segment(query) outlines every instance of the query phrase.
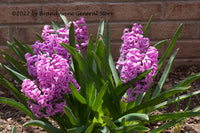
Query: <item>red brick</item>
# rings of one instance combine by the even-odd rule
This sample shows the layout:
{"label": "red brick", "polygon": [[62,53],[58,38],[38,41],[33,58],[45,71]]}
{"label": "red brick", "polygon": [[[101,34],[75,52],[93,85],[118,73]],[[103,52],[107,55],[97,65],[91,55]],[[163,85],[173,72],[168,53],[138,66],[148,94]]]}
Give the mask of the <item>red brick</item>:
{"label": "red brick", "polygon": [[93,39],[93,41],[96,41],[97,34],[98,30],[98,26],[100,25],[96,24],[86,24],[88,29],[89,34],[92,35]]}
{"label": "red brick", "polygon": [[200,24],[198,24],[197,27],[197,31],[195,37],[199,39],[200,39]]}
{"label": "red brick", "polygon": [[120,50],[121,44],[119,43],[111,43],[110,47],[110,51],[112,55],[114,61],[116,62],[118,59],[120,54]]}
{"label": "red brick", "polygon": [[189,66],[196,65],[194,66],[199,65],[200,65],[200,59],[198,58],[191,58],[187,59],[175,59],[174,64],[173,62],[172,70],[180,66],[186,65]]}
{"label": "red brick", "polygon": [[6,41],[10,40],[9,39],[10,34],[9,33],[9,28],[7,27],[3,27],[1,28],[0,29],[0,45],[6,45]]}
{"label": "red brick", "polygon": [[[153,40],[169,39],[173,39],[172,38],[178,28],[180,24],[178,23],[153,23],[151,24],[146,36]],[[197,38],[193,35],[195,35],[196,26],[195,25],[197,24],[189,23],[183,23],[183,26],[180,34],[179,39],[192,39]]]}
{"label": "red brick", "polygon": [[[104,10],[103,9],[103,4],[84,4],[80,5],[74,4],[68,4],[64,5],[56,5],[44,6],[43,9],[42,13],[44,13],[43,18],[43,20],[45,23],[53,21],[58,21],[60,22],[61,20],[58,14],[58,12],[60,12],[67,17],[68,20],[76,20],[80,18],[81,16],[85,17],[85,20],[88,21],[95,21],[99,22],[102,18],[103,17],[99,15],[100,11]],[[49,13],[54,13],[55,15],[50,16]]]}
{"label": "red brick", "polygon": [[[57,2],[55,3],[62,2],[81,2],[79,1],[84,2],[94,2],[94,0],[11,0],[11,2],[16,3],[31,3],[29,2],[35,3],[42,2],[40,3],[51,2]],[[103,2],[105,0],[95,0],[95,2],[99,1]]]}
{"label": "red brick", "polygon": [[[160,41],[164,39],[168,39],[172,38],[174,34],[178,28],[180,24],[176,23],[152,23],[147,33],[146,37],[148,37],[152,40],[160,40]],[[111,41],[117,42],[115,41],[121,41],[121,36],[123,35],[123,31],[126,27],[127,28],[131,29],[133,25],[134,24],[110,24],[110,37]],[[198,38],[195,36],[196,24],[188,23],[184,24],[183,25],[183,26],[179,39],[193,39]],[[143,23],[143,29],[145,29],[145,25]]]}
{"label": "red brick", "polygon": [[6,3],[8,1],[6,0],[0,0],[0,3]]}
{"label": "red brick", "polygon": [[36,33],[40,35],[42,34],[42,31],[43,27],[41,26],[35,26],[27,27],[21,26],[17,26],[15,30],[16,31],[15,34],[16,37],[19,41],[29,43],[27,44],[31,44],[38,40],[37,36],[36,38]]}
{"label": "red brick", "polygon": [[194,41],[196,40],[192,41],[192,40],[190,41],[178,41],[175,46],[175,50],[176,48],[180,48],[179,49],[177,56],[179,58],[199,58],[200,56],[200,41]]}
{"label": "red brick", "polygon": [[110,26],[110,40],[115,42],[118,41],[122,42],[121,38],[123,34],[123,30],[128,27],[127,24],[110,24],[109,28]]}
{"label": "red brick", "polygon": [[200,3],[196,3],[192,2],[194,3],[167,3],[166,6],[166,19],[173,20],[183,20],[192,19],[190,20],[200,19],[200,14],[199,16],[200,10]]}
{"label": "red brick", "polygon": [[0,9],[1,13],[0,11],[0,23],[8,24],[9,23],[37,23],[38,21],[38,16],[34,16],[32,15],[32,11],[37,12],[39,11],[39,8],[38,7],[28,6],[1,6]]}
{"label": "red brick", "polygon": [[155,1],[159,1],[160,2],[162,0],[122,0],[124,1],[120,0],[106,0],[106,2],[144,2]]}
{"label": "red brick", "polygon": [[106,7],[106,12],[108,13],[112,13],[112,15],[107,15],[106,18],[107,20],[112,21],[126,21],[143,20],[148,20],[152,14],[154,18],[154,20],[158,20],[162,19],[162,5],[161,3],[157,3],[153,4],[154,3],[148,4],[148,3],[146,4],[132,3],[130,4],[107,4]]}

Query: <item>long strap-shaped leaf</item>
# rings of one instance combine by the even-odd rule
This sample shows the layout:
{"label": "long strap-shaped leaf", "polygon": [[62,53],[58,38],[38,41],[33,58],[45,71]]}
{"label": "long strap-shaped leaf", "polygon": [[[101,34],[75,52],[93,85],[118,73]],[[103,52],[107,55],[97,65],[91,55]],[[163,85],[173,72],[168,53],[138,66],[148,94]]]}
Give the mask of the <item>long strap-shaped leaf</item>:
{"label": "long strap-shaped leaf", "polygon": [[128,82],[127,83],[118,85],[115,90],[116,91],[117,99],[120,99],[120,101],[122,96],[123,96],[127,89],[131,87],[132,85],[133,87],[136,81],[137,83],[137,81],[142,79],[144,77],[150,72],[151,72],[151,69],[150,69],[146,71],[140,74],[140,75]]}
{"label": "long strap-shaped leaf", "polygon": [[5,104],[6,104],[15,108],[21,111],[30,117],[30,118],[35,119],[37,118],[33,115],[33,113],[28,110],[24,105],[18,102],[17,102],[14,100],[8,98],[2,97],[0,97],[0,103]]}
{"label": "long strap-shaped leaf", "polygon": [[101,105],[101,104],[103,100],[104,95],[106,92],[108,88],[106,87],[108,87],[108,83],[106,82],[107,83],[103,85],[99,92],[97,96],[94,100],[92,107],[93,110],[96,111],[98,110]]}
{"label": "long strap-shaped leaf", "polygon": [[163,56],[161,58],[158,63],[158,67],[157,72],[159,71],[164,62],[167,58],[168,56],[171,52],[178,38],[182,28],[182,24],[181,24],[173,37],[172,40],[169,45]]}
{"label": "long strap-shaped leaf", "polygon": [[11,63],[14,68],[11,68],[15,70],[16,70],[27,77],[30,77],[30,75],[29,75],[27,70],[23,65],[22,63],[18,61],[14,58],[5,52],[3,50],[2,52],[5,56],[4,57],[8,62],[9,60],[10,65]]}
{"label": "long strap-shaped leaf", "polygon": [[148,30],[150,26],[152,20],[152,16],[151,16],[147,24],[143,33],[144,38],[145,37]]}
{"label": "long strap-shaped leaf", "polygon": [[139,132],[139,133],[142,132],[140,133],[147,132],[150,130],[150,129],[146,127],[134,124],[128,124],[130,125],[122,126],[115,128],[114,132],[117,133],[126,133]]}
{"label": "long strap-shaped leaf", "polygon": [[178,97],[180,98],[177,97],[163,102],[150,108],[149,111],[149,113],[155,110],[157,110],[170,104],[178,102],[180,99],[180,101],[190,97],[196,95],[200,94],[200,90],[193,92],[190,94],[185,94]]}
{"label": "long strap-shaped leaf", "polygon": [[101,117],[108,127],[113,130],[113,129],[117,128],[117,127],[111,119],[111,118],[107,116],[103,116]]}
{"label": "long strap-shaped leaf", "polygon": [[23,55],[24,56],[27,52],[25,47],[14,37],[13,38],[13,39],[18,47],[19,47],[20,50]]}
{"label": "long strap-shaped leaf", "polygon": [[172,89],[178,87],[183,87],[187,86],[193,82],[194,81],[200,78],[200,71],[199,73],[193,74],[189,76],[177,84],[170,89]]}
{"label": "long strap-shaped leaf", "polygon": [[84,133],[92,133],[93,129],[95,125],[95,123],[92,123],[87,129]]}
{"label": "long strap-shaped leaf", "polygon": [[161,114],[157,115],[149,116],[149,121],[147,122],[155,122],[168,120],[180,118],[186,117],[199,116],[200,116],[200,112],[193,112],[189,111],[187,112],[183,112],[169,113]]}
{"label": "long strap-shaped leaf", "polygon": [[73,126],[78,126],[78,122],[76,118],[72,112],[71,113],[71,109],[66,106],[63,106],[66,116],[68,117],[70,121]]}
{"label": "long strap-shaped leaf", "polygon": [[0,63],[0,67],[1,65],[10,75],[11,76],[20,84],[22,84],[22,82],[25,78],[26,79],[28,78],[26,77],[25,76],[10,68]]}
{"label": "long strap-shaped leaf", "polygon": [[120,122],[121,123],[124,118],[125,120],[126,121],[143,121],[144,122],[149,120],[149,118],[147,114],[141,113],[132,113],[125,115],[114,121],[115,123],[119,123]]}
{"label": "long strap-shaped leaf", "polygon": [[37,120],[34,120],[27,122],[24,124],[23,125],[24,127],[29,126],[38,126],[44,129],[49,133],[64,133],[64,132],[55,127],[48,123],[42,122],[44,121]]}
{"label": "long strap-shaped leaf", "polygon": [[5,78],[1,73],[0,76],[0,84],[9,89],[12,93],[19,101],[25,105],[27,105],[26,100],[26,99],[16,87],[7,80]]}
{"label": "long strap-shaped leaf", "polygon": [[154,45],[153,46],[158,49],[160,47],[168,42],[168,40],[164,40],[160,41]]}
{"label": "long strap-shaped leaf", "polygon": [[13,51],[13,53],[15,53],[21,60],[25,62],[26,60],[24,54],[24,52],[23,52],[19,49],[13,44],[9,42],[7,42],[7,47],[8,45],[9,49]]}
{"label": "long strap-shaped leaf", "polygon": [[102,35],[103,35],[104,29],[104,20],[102,19],[99,24],[98,31],[97,35],[96,42],[94,50],[96,50],[97,44],[101,34]]}
{"label": "long strap-shaped leaf", "polygon": [[182,118],[178,118],[180,119],[175,119],[171,121],[166,123],[167,124],[164,124],[153,130],[152,130],[149,132],[147,133],[159,133],[165,130],[165,129],[169,129],[167,128],[171,127],[182,120],[184,119]]}
{"label": "long strap-shaped leaf", "polygon": [[75,86],[74,88],[74,85],[70,82],[69,81],[69,86],[73,95],[79,102],[83,104],[87,104],[87,103],[86,99],[82,96],[81,95],[77,90]]}
{"label": "long strap-shaped leaf", "polygon": [[170,70],[175,58],[178,51],[178,49],[177,49],[170,58],[167,65],[166,66],[166,67],[158,83],[158,85],[157,85],[155,90],[151,98],[153,98],[159,95],[167,78],[170,71]]}
{"label": "long strap-shaped leaf", "polygon": [[59,14],[65,25],[65,28],[69,28],[67,26],[69,22],[68,21],[66,17],[60,13]]}
{"label": "long strap-shaped leaf", "polygon": [[136,106],[129,110],[123,113],[121,116],[131,113],[133,113],[143,109],[151,107],[160,103],[164,101],[168,98],[178,93],[188,90],[190,87],[190,86],[188,87],[180,87],[171,89],[166,91],[162,93],[158,96],[148,101]]}

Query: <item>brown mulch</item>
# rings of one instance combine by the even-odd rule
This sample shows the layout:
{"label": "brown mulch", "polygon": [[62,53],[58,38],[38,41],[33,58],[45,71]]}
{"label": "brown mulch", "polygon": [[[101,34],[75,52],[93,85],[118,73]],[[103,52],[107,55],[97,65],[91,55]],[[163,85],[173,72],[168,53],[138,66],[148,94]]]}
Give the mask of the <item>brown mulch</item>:
{"label": "brown mulch", "polygon": [[[31,120],[30,118],[21,112],[12,107],[6,105],[0,104],[0,133],[7,133],[11,132],[13,126],[15,125],[17,128],[17,132],[20,133],[45,133],[47,132],[42,129],[37,127],[22,127],[22,125],[26,122]],[[178,67],[173,69],[173,70],[169,75],[168,80],[167,78],[166,83],[163,88],[166,90],[170,88],[186,77],[194,73],[200,72],[200,66],[180,66]],[[183,126],[181,130],[181,133],[200,133],[200,117],[192,117],[184,120],[184,122]],[[152,113],[155,114],[159,114],[164,113],[175,112],[176,110],[176,104],[171,105],[163,108]],[[191,109],[199,105],[200,105],[200,95],[197,95],[192,97],[192,101],[189,109]],[[0,97],[3,97],[14,98],[6,88],[0,87]],[[197,80],[191,84],[192,88],[192,91],[199,90],[200,86],[200,80]],[[187,107],[188,103],[188,99],[187,99],[180,102],[180,111],[184,110]],[[151,129],[157,128],[158,127],[162,125],[164,123],[159,122],[157,123],[152,123],[148,125]],[[174,131],[174,127],[172,127],[163,132],[164,133],[173,133]],[[188,94],[191,91],[187,91]],[[159,78],[156,79],[159,80]]]}

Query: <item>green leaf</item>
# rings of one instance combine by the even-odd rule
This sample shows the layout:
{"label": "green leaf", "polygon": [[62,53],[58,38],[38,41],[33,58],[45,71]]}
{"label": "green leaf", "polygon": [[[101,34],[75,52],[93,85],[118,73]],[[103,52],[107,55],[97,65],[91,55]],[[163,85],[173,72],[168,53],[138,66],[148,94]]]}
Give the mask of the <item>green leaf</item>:
{"label": "green leaf", "polygon": [[171,52],[178,38],[182,28],[182,24],[181,24],[173,37],[172,40],[169,45],[167,49],[164,54],[158,62],[158,67],[157,71],[159,71],[164,62],[167,58],[168,56]]}
{"label": "green leaf", "polygon": [[113,122],[118,123],[120,122],[121,123],[124,118],[125,120],[126,121],[144,121],[142,122],[146,121],[150,120],[149,119],[148,115],[143,113],[129,113],[131,114],[127,114],[121,117],[115,121]]}
{"label": "green leaf", "polygon": [[97,36],[95,47],[95,51],[96,49],[96,48],[98,41],[100,37],[101,34],[103,37],[104,27],[104,20],[102,19],[99,24]]}
{"label": "green leaf", "polygon": [[200,78],[200,73],[195,73],[197,74],[193,74],[189,76],[174,86],[173,85],[172,89],[178,87],[183,87],[188,85],[194,81]]}
{"label": "green leaf", "polygon": [[22,84],[22,82],[25,78],[26,79],[28,78],[26,77],[25,76],[10,68],[0,63],[0,67],[1,65],[13,78],[17,81],[18,81],[19,84]]}
{"label": "green leaf", "polygon": [[66,17],[59,12],[59,14],[65,25],[65,28],[69,29],[68,28],[67,26],[69,22],[68,21]]}
{"label": "green leaf", "polygon": [[34,55],[33,50],[28,44],[24,42],[24,46],[25,46],[27,50],[26,49],[27,53],[31,53],[29,54]]}
{"label": "green leaf", "polygon": [[44,42],[43,38],[38,34],[36,33],[37,38],[38,38],[41,43]]}
{"label": "green leaf", "polygon": [[78,127],[67,129],[67,133],[81,133],[85,130],[86,130],[87,127],[85,126],[81,126],[79,127]]}
{"label": "green leaf", "polygon": [[161,41],[160,41],[154,45],[153,46],[158,49],[159,47],[167,43],[169,41],[167,40],[163,40]]}
{"label": "green leaf", "polygon": [[140,75],[128,82],[127,83],[118,85],[115,90],[116,90],[117,99],[121,99],[122,95],[123,96],[127,89],[134,85],[136,81],[137,82],[139,80],[140,80],[146,76],[151,70],[152,69],[150,69],[146,71],[141,73]]}
{"label": "green leaf", "polygon": [[69,107],[65,106],[63,106],[66,116],[68,117],[70,121],[73,126],[77,126],[78,124],[76,117],[74,115]]}
{"label": "green leaf", "polygon": [[[107,80],[109,84],[108,85],[108,89],[109,87],[110,94],[108,93],[106,93],[104,98],[104,102],[107,102],[106,105],[109,106],[110,109],[111,104],[115,103],[113,104],[116,106],[112,106],[116,109],[111,109],[116,112],[114,113],[120,113],[121,111],[120,105],[118,101],[116,101],[110,102],[111,99],[115,99],[117,98],[116,96],[116,92],[115,94],[113,83],[111,78],[113,77],[109,77],[103,65],[102,64],[102,63],[96,54],[93,52],[94,57],[99,69],[101,73],[102,76],[103,74],[103,81],[104,83],[106,79]],[[100,78],[99,80],[101,80]]]}
{"label": "green leaf", "polygon": [[[99,69],[97,70],[101,70],[99,71],[102,73],[98,73],[100,81],[101,80],[100,78],[100,74],[103,76],[102,80],[104,81],[105,80],[109,81],[109,83],[113,85],[112,79],[111,78],[113,77],[109,77],[108,73],[106,72],[105,67],[104,67],[102,62],[100,58],[99,59],[98,55],[93,52],[92,53],[97,64]],[[98,50],[98,47],[97,48]]]}
{"label": "green leaf", "polygon": [[15,70],[16,70],[20,73],[29,78],[30,77],[31,79],[30,75],[29,75],[27,70],[22,63],[18,61],[11,56],[6,53],[7,52],[2,51],[2,52],[5,56],[3,57],[8,61],[10,61],[8,62],[12,64],[11,65],[15,68],[11,68]]}
{"label": "green leaf", "polygon": [[[175,103],[179,100],[182,100],[190,97],[190,94],[186,94],[179,96],[179,98],[177,97],[163,102],[159,104],[152,107],[151,108],[149,111],[149,113],[155,110],[157,110],[170,104]],[[191,95],[192,96],[200,94],[200,90],[194,92],[192,92]]]}
{"label": "green leaf", "polygon": [[75,70],[74,74],[76,79],[78,83],[82,88],[81,92],[83,92],[84,94],[85,90],[85,80],[84,82],[85,76],[84,78],[83,73],[86,73],[82,70],[79,70],[83,68],[79,65],[80,63],[74,58],[79,58],[80,54],[81,53],[78,53],[76,49],[75,38],[74,24],[72,23],[71,22],[69,33],[69,38],[70,46],[72,46],[74,48],[73,51],[75,50],[74,54],[75,53],[77,57],[72,56],[72,60],[74,68],[74,72]]}
{"label": "green leaf", "polygon": [[87,99],[88,101],[90,106],[92,106],[93,103],[96,96],[96,91],[94,83],[93,83],[89,81],[88,81],[89,79],[87,81],[88,82],[90,83],[87,83],[86,90],[87,88],[86,92],[87,91],[86,95],[87,93],[86,97],[87,95]]}
{"label": "green leaf", "polygon": [[69,41],[71,46],[75,48],[76,48],[75,40],[75,36],[74,25],[75,24],[71,23],[69,31]]}
{"label": "green leaf", "polygon": [[186,118],[189,117],[196,116],[200,116],[200,112],[193,112],[187,111],[189,112],[183,112],[169,113],[161,114],[157,115],[149,116],[149,121],[147,122],[153,122],[164,121],[174,119],[186,117]]}
{"label": "green leaf", "polygon": [[130,113],[137,112],[140,110],[148,108],[158,104],[164,101],[170,97],[178,93],[188,90],[190,87],[190,86],[188,87],[181,87],[170,89],[162,93],[158,96],[148,101],[136,106],[129,110],[123,113],[122,116]]}
{"label": "green leaf", "polygon": [[80,67],[79,68],[81,71],[86,73],[89,79],[97,85],[97,88],[99,88],[103,85],[102,81],[99,80],[99,76],[96,75],[96,74],[91,67],[91,64],[88,64],[83,57],[79,54],[78,53],[76,49],[71,46],[70,46],[66,44],[62,43],[59,45],[62,45],[69,53],[70,51],[70,53],[73,57],[78,63]]}
{"label": "green leaf", "polygon": [[136,126],[131,129],[127,131],[129,132],[126,133],[132,132],[130,131],[143,132],[147,132],[151,130],[147,127],[141,126]]}
{"label": "green leaf", "polygon": [[48,123],[42,122],[44,121],[37,120],[33,120],[28,122],[27,122],[23,125],[24,127],[29,126],[38,126],[44,129],[49,133],[65,133],[52,125]]}
{"label": "green leaf", "polygon": [[108,88],[108,83],[106,82],[102,87],[99,92],[93,103],[92,108],[94,111],[97,111],[100,107],[103,100],[104,95],[107,89],[108,89],[107,86]]}
{"label": "green leaf", "polygon": [[143,33],[144,38],[145,37],[148,30],[150,26],[152,20],[152,16],[151,16],[147,24]]}
{"label": "green leaf", "polygon": [[119,127],[114,130],[115,132],[116,133],[130,133],[134,131],[139,132],[148,132],[150,129],[146,127],[142,126],[134,125],[136,124],[130,124],[132,125],[123,126]]}
{"label": "green leaf", "polygon": [[144,97],[145,96],[149,93],[142,93],[136,98],[135,102],[135,106],[136,105],[142,104],[141,103]]}
{"label": "green leaf", "polygon": [[69,86],[73,95],[79,102],[83,104],[87,104],[87,102],[85,98],[77,91],[76,87],[74,87],[74,85],[70,82],[69,81]]}
{"label": "green leaf", "polygon": [[17,133],[16,127],[15,125],[12,129],[11,133]]}
{"label": "green leaf", "polygon": [[25,55],[27,52],[26,48],[14,37],[13,38],[13,39],[18,47],[20,48],[21,53]]}
{"label": "green leaf", "polygon": [[109,56],[109,63],[112,74],[116,85],[118,83],[120,79],[119,78],[118,73],[116,69],[115,64],[113,60],[111,53]]}
{"label": "green leaf", "polygon": [[52,26],[55,31],[56,31],[62,27],[56,22],[54,23],[55,22],[52,22]]}
{"label": "green leaf", "polygon": [[87,129],[84,133],[92,133],[95,123],[92,123]]}
{"label": "green leaf", "polygon": [[106,22],[106,26],[105,37],[105,45],[106,49],[105,54],[105,58],[108,60],[106,61],[107,63],[110,55],[110,37],[109,26],[108,22]]}
{"label": "green leaf", "polygon": [[24,105],[18,102],[17,102],[14,100],[8,98],[2,97],[0,97],[0,103],[2,104],[6,104],[15,108],[21,111],[33,119],[37,119],[36,118],[33,114],[33,113],[28,110]]}
{"label": "green leaf", "polygon": [[182,118],[178,118],[180,119],[175,119],[171,121],[166,123],[167,124],[164,124],[153,130],[152,130],[149,132],[147,133],[159,133],[165,130],[165,129],[169,129],[167,128],[171,127],[182,120],[184,119]]}
{"label": "green leaf", "polygon": [[113,130],[113,129],[117,128],[117,127],[111,119],[110,117],[106,116],[101,116],[101,117],[108,127]]}
{"label": "green leaf", "polygon": [[87,60],[88,64],[93,64],[93,58],[92,54],[93,48],[94,47],[93,44],[93,39],[91,35],[90,34],[89,43],[88,41],[87,55]]}
{"label": "green leaf", "polygon": [[21,93],[19,89],[18,89],[12,84],[7,80],[5,78],[1,73],[0,76],[0,84],[9,89],[12,93],[19,101],[25,105],[27,105],[26,99]]}
{"label": "green leaf", "polygon": [[20,60],[25,61],[26,61],[25,57],[23,52],[18,49],[14,44],[7,41],[7,45],[12,52],[19,57]]}
{"label": "green leaf", "polygon": [[178,49],[177,49],[170,58],[166,67],[162,75],[162,76],[159,81],[153,94],[152,97],[153,98],[159,95],[167,78],[170,71],[170,70],[175,58],[178,51]]}

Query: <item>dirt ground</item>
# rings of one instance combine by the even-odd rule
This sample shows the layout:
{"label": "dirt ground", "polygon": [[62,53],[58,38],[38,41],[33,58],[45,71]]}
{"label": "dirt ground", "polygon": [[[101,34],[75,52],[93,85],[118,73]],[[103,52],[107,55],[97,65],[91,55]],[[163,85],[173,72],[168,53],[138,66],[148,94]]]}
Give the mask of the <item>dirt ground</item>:
{"label": "dirt ground", "polygon": [[[34,127],[22,127],[22,125],[26,122],[31,120],[30,118],[21,112],[17,110],[16,109],[6,105],[0,104],[0,133],[7,133],[11,132],[13,126],[15,125],[17,128],[17,132],[20,133],[45,133],[47,132],[41,129],[42,128]],[[164,89],[168,89],[191,74],[195,73],[200,72],[200,66],[180,66],[176,68],[170,73],[165,85],[164,84]],[[184,120],[184,122],[183,126],[181,130],[181,133],[200,133],[200,117],[192,117]],[[159,114],[169,112],[167,113],[176,111],[176,105],[174,104],[154,112],[154,114]],[[197,95],[192,97],[192,101],[190,107],[190,109],[200,105],[200,95]],[[9,92],[8,90],[2,87],[0,87],[0,97],[4,97],[13,98],[13,97]],[[199,89],[200,87],[200,80],[198,80],[193,83],[192,84],[192,90],[194,91]],[[183,111],[184,110],[188,103],[188,98],[180,103],[180,107]],[[148,125],[151,129],[156,128],[163,124],[164,123],[157,122],[159,123],[152,123]],[[163,132],[164,133],[174,133],[174,127],[172,127]],[[159,79],[158,77],[157,80]]]}

